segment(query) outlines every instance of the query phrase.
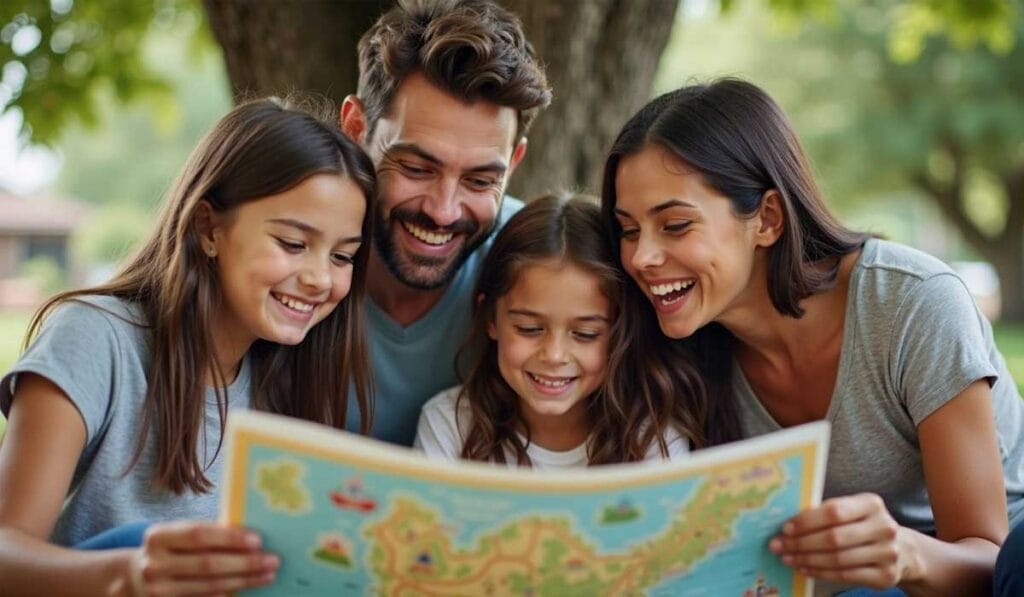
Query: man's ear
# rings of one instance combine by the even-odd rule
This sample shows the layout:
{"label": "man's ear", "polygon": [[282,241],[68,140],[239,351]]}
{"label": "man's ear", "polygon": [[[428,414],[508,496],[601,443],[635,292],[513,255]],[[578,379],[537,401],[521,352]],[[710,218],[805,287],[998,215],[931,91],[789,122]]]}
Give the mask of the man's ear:
{"label": "man's ear", "polygon": [[508,170],[508,176],[512,173],[525,156],[527,149],[527,138],[523,136],[513,149]]}
{"label": "man's ear", "polygon": [[339,114],[339,125],[342,131],[353,140],[361,145],[365,144],[366,127],[365,112],[361,101],[354,95],[348,95],[344,100],[341,106]]}
{"label": "man's ear", "polygon": [[198,203],[193,220],[193,224],[200,241],[202,251],[209,257],[216,257],[217,253],[217,242],[220,230],[220,218],[211,205],[207,200],[203,199]]}
{"label": "man's ear", "polygon": [[783,200],[779,192],[775,189],[769,189],[762,197],[761,205],[758,210],[758,229],[756,233],[756,246],[771,247],[782,235],[784,229],[785,219]]}

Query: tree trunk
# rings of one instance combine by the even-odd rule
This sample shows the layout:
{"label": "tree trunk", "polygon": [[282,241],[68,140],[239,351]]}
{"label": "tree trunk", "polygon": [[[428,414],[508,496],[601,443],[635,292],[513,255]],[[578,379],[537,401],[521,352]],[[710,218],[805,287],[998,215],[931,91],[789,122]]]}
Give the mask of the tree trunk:
{"label": "tree trunk", "polygon": [[521,17],[526,35],[545,64],[548,78],[554,93],[553,104],[538,117],[530,132],[527,156],[512,179],[511,193],[526,199],[557,189],[581,189],[597,194],[600,190],[600,178],[605,154],[624,122],[650,98],[654,75],[674,21],[679,0],[504,0],[503,4]]}
{"label": "tree trunk", "polygon": [[[649,98],[656,67],[666,44],[679,0],[503,0],[503,4],[520,16],[527,34],[545,65],[554,93],[554,103],[534,121],[527,156],[512,180],[510,192],[526,199],[555,188],[580,188],[597,193],[604,155],[619,128]],[[249,0],[203,0],[215,38],[222,47],[235,100],[253,96],[283,94],[293,90],[321,92],[336,102],[357,89],[357,43],[360,36],[391,3],[383,0],[279,0],[255,3]]]}
{"label": "tree trunk", "polygon": [[356,92],[358,77],[357,44],[360,37],[391,3],[381,0],[284,0],[264,1],[238,0],[202,0],[216,40],[223,49],[227,71],[235,101],[256,96],[285,95],[293,91],[321,93],[339,105],[346,95]]}

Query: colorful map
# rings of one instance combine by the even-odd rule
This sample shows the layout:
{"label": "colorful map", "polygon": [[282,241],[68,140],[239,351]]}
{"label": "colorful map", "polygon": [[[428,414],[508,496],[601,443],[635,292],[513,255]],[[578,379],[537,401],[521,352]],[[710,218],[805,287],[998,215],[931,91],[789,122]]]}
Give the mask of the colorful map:
{"label": "colorful map", "polygon": [[228,475],[222,505],[222,519],[260,531],[267,549],[282,555],[282,565],[275,585],[250,592],[255,595],[519,595],[528,596],[599,595],[810,595],[811,583],[788,568],[766,549],[768,539],[796,512],[816,503],[820,496],[828,432],[827,423],[818,423],[723,447],[700,451],[682,462],[624,465],[551,473],[476,464],[429,461],[413,451],[309,424],[258,413],[232,413],[228,438]]}

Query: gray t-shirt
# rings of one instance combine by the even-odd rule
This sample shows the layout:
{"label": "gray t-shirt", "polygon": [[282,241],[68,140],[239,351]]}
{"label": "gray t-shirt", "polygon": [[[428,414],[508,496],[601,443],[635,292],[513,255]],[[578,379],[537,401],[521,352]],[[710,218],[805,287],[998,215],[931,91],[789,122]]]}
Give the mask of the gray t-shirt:
{"label": "gray t-shirt", "polygon": [[[935,526],[926,488],[916,428],[927,417],[980,378],[989,380],[1012,527],[1024,520],[1024,405],[1004,360],[995,347],[990,324],[979,311],[962,280],[942,261],[908,247],[880,240],[868,240],[851,274],[838,375],[826,418],[833,425],[824,493],[825,498],[871,491],[881,496],[898,524],[935,535]],[[780,426],[763,407],[737,365],[732,379],[747,437],[779,430]]]}
{"label": "gray t-shirt", "polygon": [[[137,465],[124,474],[134,457],[141,424],[151,357],[150,336],[137,305],[109,296],[88,296],[89,305],[73,301],[61,305],[48,318],[31,346],[0,383],[0,408],[6,416],[9,412],[18,374],[31,372],[45,377],[61,388],[79,410],[88,436],[51,541],[63,545],[73,545],[109,527],[140,520],[215,519],[219,510],[217,490],[202,495],[187,491],[180,496],[154,487],[152,479],[155,462],[154,444],[149,440]],[[221,434],[214,390],[209,387],[204,398],[207,404],[205,438],[199,441],[202,463],[212,462],[205,475],[216,485],[221,475],[221,454],[214,458]],[[246,358],[234,382],[227,389],[230,408],[247,407],[250,401],[249,366]]]}

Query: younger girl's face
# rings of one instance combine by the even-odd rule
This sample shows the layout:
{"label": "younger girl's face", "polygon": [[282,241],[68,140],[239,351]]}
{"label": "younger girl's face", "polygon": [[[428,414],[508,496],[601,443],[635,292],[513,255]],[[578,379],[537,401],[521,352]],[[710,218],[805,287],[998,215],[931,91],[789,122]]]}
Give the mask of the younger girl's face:
{"label": "younger girl's face", "polygon": [[489,329],[490,337],[496,341],[500,374],[519,397],[526,418],[582,414],[585,409],[585,399],[603,383],[608,352],[612,307],[603,292],[597,277],[575,265],[557,260],[551,260],[523,266],[512,289],[496,301],[495,318]]}
{"label": "younger girl's face", "polygon": [[214,215],[212,234],[223,301],[222,310],[217,320],[218,330],[231,346],[245,349],[257,338],[291,346],[301,342],[309,330],[331,313],[350,290],[354,256],[362,241],[361,234],[366,202],[361,189],[348,178],[333,174],[316,174],[283,193],[243,204],[227,213]]}

